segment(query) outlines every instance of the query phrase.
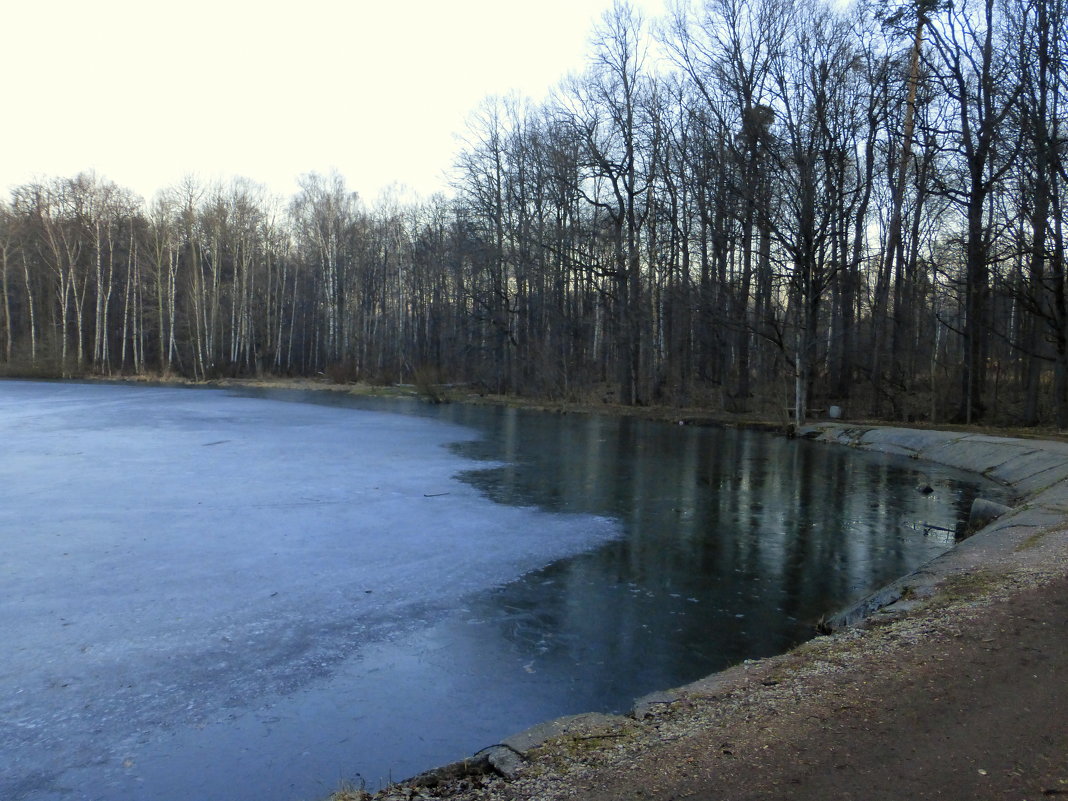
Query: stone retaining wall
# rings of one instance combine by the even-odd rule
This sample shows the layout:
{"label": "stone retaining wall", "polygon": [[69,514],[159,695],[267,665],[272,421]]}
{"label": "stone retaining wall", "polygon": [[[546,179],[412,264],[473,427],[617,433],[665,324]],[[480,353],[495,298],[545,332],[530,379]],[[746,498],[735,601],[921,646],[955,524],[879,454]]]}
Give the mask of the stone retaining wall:
{"label": "stone retaining wall", "polygon": [[804,427],[799,433],[802,437],[883,453],[903,455],[980,474],[1010,488],[1017,497],[1013,507],[966,540],[912,573],[882,588],[827,621],[829,630],[850,626],[874,614],[902,612],[919,600],[929,596],[947,576],[989,567],[1013,558],[1028,539],[1052,528],[1063,526],[1068,514],[1068,443],[952,432],[883,427],[861,427],[835,423],[822,423]]}

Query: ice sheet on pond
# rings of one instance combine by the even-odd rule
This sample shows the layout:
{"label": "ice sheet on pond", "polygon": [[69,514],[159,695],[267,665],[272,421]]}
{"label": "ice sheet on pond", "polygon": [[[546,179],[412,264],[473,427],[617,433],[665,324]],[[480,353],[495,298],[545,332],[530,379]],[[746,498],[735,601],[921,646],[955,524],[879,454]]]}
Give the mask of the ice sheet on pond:
{"label": "ice sheet on pond", "polygon": [[415,417],[154,387],[0,382],[0,596],[4,643],[0,664],[0,797],[7,799],[96,798],[183,797],[182,788],[144,787],[137,754],[146,753],[159,764],[168,747],[231,726],[230,740],[250,724],[259,731],[271,703],[308,692],[342,672],[348,682],[360,682],[359,660],[418,630],[431,627],[466,597],[618,536],[618,524],[597,516],[556,514],[495,504],[455,475],[479,464],[443,446],[476,436],[467,428]]}

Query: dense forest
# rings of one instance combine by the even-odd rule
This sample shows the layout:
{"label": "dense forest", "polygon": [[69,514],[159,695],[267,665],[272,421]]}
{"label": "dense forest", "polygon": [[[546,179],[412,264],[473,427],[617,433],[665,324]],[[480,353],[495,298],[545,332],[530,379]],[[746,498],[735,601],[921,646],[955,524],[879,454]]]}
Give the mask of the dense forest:
{"label": "dense forest", "polygon": [[1068,425],[1068,278],[1065,274],[1068,191],[1068,0],[921,0],[855,3],[843,11],[818,0],[708,0],[650,21],[621,1],[602,18],[591,39],[588,63],[541,104],[514,97],[488,99],[473,116],[454,166],[453,193],[411,205],[384,200],[368,208],[339,175],[308,174],[293,199],[276,198],[247,178],[212,186],[189,179],[147,201],[95,174],[48,178],[14,188],[0,207],[0,370],[9,375],[325,375],[339,381],[468,383],[480,391],[599,402],[693,406],[730,412],[807,415],[836,403],[852,414],[886,419]]}

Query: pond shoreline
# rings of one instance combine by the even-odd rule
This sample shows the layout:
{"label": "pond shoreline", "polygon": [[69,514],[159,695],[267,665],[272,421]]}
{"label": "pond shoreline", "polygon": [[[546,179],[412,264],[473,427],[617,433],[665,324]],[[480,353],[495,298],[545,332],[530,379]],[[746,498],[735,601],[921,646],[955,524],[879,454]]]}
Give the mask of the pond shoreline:
{"label": "pond shoreline", "polygon": [[[674,424],[745,429],[793,435],[794,424],[784,409],[781,415],[774,417],[752,413],[717,412],[696,406],[684,407],[654,404],[629,406],[615,403],[586,403],[471,392],[461,386],[450,386],[430,397],[414,385],[377,385],[362,383],[339,383],[323,378],[224,378],[198,381],[177,377],[87,376],[74,379],[28,378],[24,380],[83,381],[87,382],[231,389],[254,388],[318,391],[384,398],[419,399],[429,403],[452,403],[515,407],[556,414],[585,414],[637,418]],[[953,432],[1068,442],[1068,433],[1047,427],[1005,427],[971,424],[911,422],[906,425],[873,418],[851,416],[836,422],[820,419],[811,419],[804,429],[825,425],[840,425],[849,428],[900,428],[904,430]]]}
{"label": "pond shoreline", "polygon": [[[754,706],[772,708],[786,694],[803,695],[827,680],[826,664],[835,664],[844,676],[872,658],[891,663],[908,658],[898,645],[918,630],[960,627],[975,610],[1000,603],[1023,592],[1048,585],[1068,575],[1068,443],[986,435],[982,434],[837,423],[814,423],[799,434],[831,444],[902,455],[965,469],[994,479],[1012,488],[1021,497],[1012,509],[946,553],[874,593],[828,622],[835,635],[820,637],[779,656],[746,662],[686,685],[640,698],[629,716],[581,715],[549,722],[509,738],[463,762],[433,770],[378,792],[376,799],[411,798],[500,799],[573,797],[576,777],[588,782],[592,765],[602,772],[622,769],[623,761],[708,730],[722,730],[725,736],[740,724],[737,714],[752,715]],[[336,801],[373,797],[358,791],[335,794]]]}

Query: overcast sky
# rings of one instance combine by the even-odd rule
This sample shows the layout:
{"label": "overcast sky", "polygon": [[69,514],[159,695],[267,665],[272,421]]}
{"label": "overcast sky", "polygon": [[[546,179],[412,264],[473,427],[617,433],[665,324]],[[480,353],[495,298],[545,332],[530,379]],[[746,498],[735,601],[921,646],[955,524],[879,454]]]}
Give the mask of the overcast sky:
{"label": "overcast sky", "polygon": [[[148,198],[190,173],[207,180],[246,176],[287,197],[296,191],[296,177],[305,172],[337,169],[368,202],[395,181],[424,194],[444,188],[442,170],[450,164],[466,119],[484,97],[516,90],[539,101],[567,72],[583,67],[590,30],[612,0],[395,0],[391,2],[292,0],[286,3],[240,0],[184,0],[180,3],[119,0],[8,3],[0,36],[0,58],[4,63],[4,116],[0,126],[0,191],[39,176],[71,176],[90,169]],[[663,0],[643,0],[641,6],[659,14]]]}

